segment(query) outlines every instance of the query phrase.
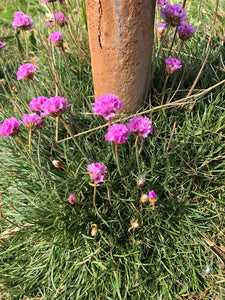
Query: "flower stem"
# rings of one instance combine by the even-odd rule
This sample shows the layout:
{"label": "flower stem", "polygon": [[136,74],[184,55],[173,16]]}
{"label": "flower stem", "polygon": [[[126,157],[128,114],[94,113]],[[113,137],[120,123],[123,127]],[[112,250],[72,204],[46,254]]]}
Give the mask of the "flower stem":
{"label": "flower stem", "polygon": [[64,126],[70,135],[77,147],[82,154],[86,159],[89,164],[90,162],[89,158],[90,159],[93,160],[89,155],[82,150],[79,144],[75,138],[70,128],[61,115],[60,117],[59,117]]}
{"label": "flower stem", "polygon": [[167,74],[167,76],[164,83],[163,89],[163,93],[161,103],[162,106],[163,104],[163,103],[165,95],[165,91],[166,87],[170,74]]}
{"label": "flower stem", "polygon": [[118,145],[119,144],[115,143],[115,155],[117,167],[120,175],[122,176],[122,174],[120,168],[119,160],[118,155]]}
{"label": "flower stem", "polygon": [[140,172],[139,157],[138,146],[138,142],[139,136],[137,135],[134,146],[135,148],[136,158],[138,170]]}
{"label": "flower stem", "polygon": [[33,130],[29,129],[29,152],[31,155],[31,141],[32,131]]}

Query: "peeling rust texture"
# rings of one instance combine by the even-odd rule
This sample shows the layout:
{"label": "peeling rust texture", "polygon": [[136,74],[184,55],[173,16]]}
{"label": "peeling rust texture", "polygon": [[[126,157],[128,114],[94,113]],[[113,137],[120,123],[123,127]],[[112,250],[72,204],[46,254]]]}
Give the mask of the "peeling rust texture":
{"label": "peeling rust texture", "polygon": [[92,68],[95,96],[96,98],[104,94],[109,93],[117,94],[123,103],[125,112],[132,113],[138,109],[147,95],[151,74],[151,67],[152,51],[154,28],[155,0],[86,0],[86,6],[90,48],[91,52]]}

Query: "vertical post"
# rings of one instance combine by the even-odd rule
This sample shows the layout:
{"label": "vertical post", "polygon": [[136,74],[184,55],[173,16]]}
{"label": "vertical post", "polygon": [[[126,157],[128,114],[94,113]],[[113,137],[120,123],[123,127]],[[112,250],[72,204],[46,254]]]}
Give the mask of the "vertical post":
{"label": "vertical post", "polygon": [[95,96],[97,98],[102,95],[112,93],[118,96],[124,105],[124,111],[128,113],[133,113],[141,106],[142,102],[148,95],[151,76],[151,66],[153,42],[154,28],[155,4],[156,0],[85,0],[87,17],[92,66],[92,71]]}

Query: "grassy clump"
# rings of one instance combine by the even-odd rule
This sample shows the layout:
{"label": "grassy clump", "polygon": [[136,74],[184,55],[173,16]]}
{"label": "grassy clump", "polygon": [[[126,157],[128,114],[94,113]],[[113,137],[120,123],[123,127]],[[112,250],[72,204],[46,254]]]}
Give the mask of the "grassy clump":
{"label": "grassy clump", "polygon": [[[1,120],[14,116],[18,118],[29,113],[28,105],[32,98],[42,95],[48,97],[62,94],[71,104],[64,117],[75,135],[84,132],[75,138],[84,152],[91,157],[91,162],[100,162],[106,164],[108,172],[105,176],[105,182],[98,185],[96,201],[98,215],[92,204],[93,189],[87,171],[87,162],[61,122],[45,117],[45,126],[41,131],[32,133],[31,153],[28,146],[28,133],[24,126],[19,133],[25,147],[16,139],[17,144],[10,138],[1,138],[1,194],[2,210],[0,244],[1,277],[0,282],[1,298],[6,299],[188,299],[223,299],[225,292],[223,285],[224,279],[224,179],[224,95],[223,49],[219,37],[221,26],[219,17],[210,44],[210,50],[205,67],[201,73],[190,97],[180,101],[187,96],[204,61],[214,16],[204,2],[205,12],[198,11],[197,3],[189,3],[187,11],[192,13],[189,18],[196,26],[199,14],[204,24],[177,54],[177,38],[171,54],[182,58],[183,68],[169,79],[163,92],[162,85],[165,79],[164,59],[168,56],[169,47],[162,47],[161,59],[155,67],[155,75],[152,83],[151,106],[147,102],[139,111],[153,120],[154,131],[144,142],[144,147],[139,157],[140,171],[137,165],[134,146],[135,136],[131,135],[126,144],[117,147],[122,175],[118,172],[111,146],[104,138],[108,128],[102,118],[92,114],[93,91],[83,2],[75,1],[68,7],[69,27],[63,29],[66,56],[50,45],[48,37],[54,29],[44,28],[43,16],[48,9],[33,0],[28,10],[21,1],[16,1],[16,8],[28,13],[35,21],[35,29],[25,37],[22,32],[15,34],[10,27],[15,7],[9,5],[4,11],[5,48],[1,50],[2,59]],[[36,63],[38,67],[35,78],[38,88],[31,82],[16,81],[17,67],[26,62]],[[148,204],[141,204],[140,196],[152,189],[157,193],[158,199],[155,210]],[[68,200],[70,193],[76,194],[80,200],[72,206]],[[52,160],[59,160],[65,168],[54,168]],[[137,182],[141,177],[146,182],[142,188],[137,188]],[[97,225],[98,233],[92,236],[93,223]],[[131,221],[137,221],[139,226],[131,229]],[[121,116],[126,122],[131,116]],[[40,10],[36,15],[33,6]],[[170,32],[169,42],[174,38]],[[164,103],[160,102],[164,93]],[[223,17],[220,9],[217,14]],[[58,132],[56,141],[56,127]]]}

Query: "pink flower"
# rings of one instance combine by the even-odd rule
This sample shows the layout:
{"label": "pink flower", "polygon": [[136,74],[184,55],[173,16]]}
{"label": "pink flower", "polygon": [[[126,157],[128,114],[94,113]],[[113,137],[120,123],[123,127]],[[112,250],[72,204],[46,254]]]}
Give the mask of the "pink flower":
{"label": "pink flower", "polygon": [[22,122],[17,120],[14,118],[8,118],[10,119],[6,119],[0,127],[0,135],[4,136],[5,137],[9,136],[13,136],[17,135],[19,131],[19,127]]}
{"label": "pink flower", "polygon": [[60,0],[42,0],[43,4],[45,2],[58,2]]}
{"label": "pink flower", "polygon": [[152,190],[150,191],[149,192],[149,196],[148,194],[149,199],[156,199],[157,197],[154,191]]}
{"label": "pink flower", "polygon": [[167,4],[166,7],[161,9],[161,12],[160,17],[162,17],[165,21],[165,22],[173,27],[179,26],[185,23],[186,19],[186,12],[185,8],[182,8],[181,5],[176,3],[176,4],[173,5]]}
{"label": "pink flower", "polygon": [[30,113],[32,114],[24,115],[23,116],[23,121],[26,125],[28,129],[35,130],[36,130],[44,126],[43,121],[41,117],[35,113]]}
{"label": "pink flower", "polygon": [[132,131],[138,135],[139,136],[143,136],[141,137],[147,138],[149,133],[151,133],[153,130],[152,122],[149,118],[140,116],[136,117],[134,117],[128,121],[130,122],[128,123],[127,124],[127,128],[131,131]]}
{"label": "pink flower", "polygon": [[73,204],[78,201],[78,199],[74,194],[70,194],[69,198],[69,202],[72,204]]}
{"label": "pink flower", "polygon": [[193,27],[193,26],[186,23],[178,27],[178,31],[179,37],[182,41],[184,41],[188,40],[191,36],[191,35],[195,33],[196,29],[196,28]]}
{"label": "pink flower", "polygon": [[162,35],[165,30],[166,25],[168,24],[164,23],[160,23],[157,25],[158,33],[158,38],[160,42],[161,40]]}
{"label": "pink flower", "polygon": [[170,1],[168,0],[158,0],[157,8],[159,8],[168,3]]}
{"label": "pink flower", "polygon": [[50,35],[50,38],[53,43],[56,47],[62,47],[63,45],[62,32],[54,32],[54,33]]}
{"label": "pink flower", "polygon": [[97,184],[101,182],[104,182],[104,176],[103,174],[107,173],[106,168],[107,170],[107,167],[99,163],[92,163],[87,166],[87,169],[89,173],[91,181],[94,181],[95,184]]}
{"label": "pink flower", "polygon": [[34,75],[35,70],[36,72],[36,67],[33,65],[29,63],[25,64],[19,67],[17,74],[17,80],[19,80],[23,79],[28,80],[28,81],[33,79]]}
{"label": "pink flower", "polygon": [[175,58],[167,58],[166,60],[165,58],[166,67],[166,71],[167,71],[169,75],[175,72],[176,70],[181,68],[182,67],[181,62],[181,61]]}
{"label": "pink flower", "polygon": [[43,117],[47,115],[49,115],[53,117],[61,116],[64,111],[71,105],[68,105],[68,100],[64,98],[58,97],[60,96],[56,96],[54,97],[50,97],[52,98],[48,99],[42,104],[41,109],[42,110],[41,115]]}
{"label": "pink flower", "polygon": [[12,24],[14,29],[18,29],[17,28],[25,31],[30,30],[34,28],[33,25],[33,20],[28,16],[22,12],[19,11],[14,13],[14,17],[13,24]]}
{"label": "pink flower", "polygon": [[38,98],[33,98],[29,105],[29,109],[34,111],[41,112],[42,110],[42,106],[44,103],[45,102],[49,99],[48,98],[43,96],[39,96]]}
{"label": "pink flower", "polygon": [[110,118],[115,116],[115,112],[118,110],[123,108],[123,104],[122,103],[118,98],[118,96],[116,96],[113,94],[106,94],[100,97],[94,100],[96,101],[93,104],[92,102],[93,107],[92,109],[94,113],[94,114],[98,114],[103,116],[106,119],[104,120],[109,120]]}
{"label": "pink flower", "polygon": [[0,51],[5,44],[4,42],[0,41]]}
{"label": "pink flower", "polygon": [[125,125],[121,124],[114,124],[111,126],[109,126],[107,134],[105,135],[105,139],[110,142],[114,142],[120,144],[124,144],[129,137],[130,133],[130,131]]}
{"label": "pink flower", "polygon": [[68,25],[68,21],[67,20],[62,13],[55,13],[56,24],[61,27],[67,26]]}

